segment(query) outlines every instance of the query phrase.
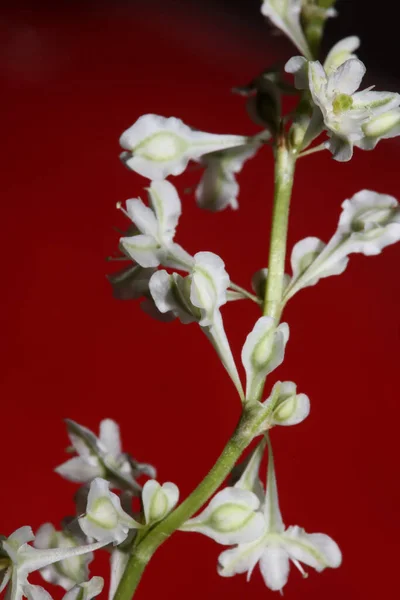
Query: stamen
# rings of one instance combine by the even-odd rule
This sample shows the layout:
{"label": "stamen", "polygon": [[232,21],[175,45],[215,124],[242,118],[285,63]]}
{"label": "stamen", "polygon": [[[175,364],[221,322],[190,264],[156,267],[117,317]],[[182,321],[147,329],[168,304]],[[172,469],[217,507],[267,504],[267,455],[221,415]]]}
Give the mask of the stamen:
{"label": "stamen", "polygon": [[294,564],[298,569],[302,575],[303,578],[307,578],[308,577],[308,573],[305,571],[300,563],[300,562],[295,559],[291,559]]}
{"label": "stamen", "polygon": [[117,209],[122,211],[128,219],[130,219],[129,215],[125,209],[123,207],[121,202],[117,202],[116,205],[116,207]]}

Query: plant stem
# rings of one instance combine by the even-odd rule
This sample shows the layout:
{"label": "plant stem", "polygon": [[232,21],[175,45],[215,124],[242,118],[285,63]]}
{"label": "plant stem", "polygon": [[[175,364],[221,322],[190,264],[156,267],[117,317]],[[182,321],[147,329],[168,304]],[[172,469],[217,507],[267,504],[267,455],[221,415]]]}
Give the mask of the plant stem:
{"label": "plant stem", "polygon": [[287,236],[290,203],[296,158],[296,154],[287,147],[287,143],[283,135],[278,142],[275,160],[275,182],[274,199],[268,268],[263,314],[278,320],[280,316],[283,290]]}
{"label": "plant stem", "polygon": [[255,430],[258,424],[258,413],[250,410],[243,413],[238,425],[215,464],[203,480],[183,503],[161,522],[154,527],[142,541],[138,544],[129,560],[123,576],[113,600],[129,600],[133,597],[145,568],[150,559],[159,546],[175,531],[187,521],[208,499],[219,487],[254,436]]}

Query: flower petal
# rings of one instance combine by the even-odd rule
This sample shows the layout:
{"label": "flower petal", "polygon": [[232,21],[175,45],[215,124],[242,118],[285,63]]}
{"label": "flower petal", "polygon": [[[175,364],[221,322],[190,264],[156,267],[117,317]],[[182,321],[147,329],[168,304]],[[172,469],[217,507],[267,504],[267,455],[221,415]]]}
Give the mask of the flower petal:
{"label": "flower petal", "polygon": [[360,47],[360,39],[356,36],[350,36],[341,40],[332,47],[325,60],[324,65],[325,72],[329,75],[337,68],[347,60],[351,58],[357,58],[354,53]]}
{"label": "flower petal", "polygon": [[110,419],[105,419],[100,422],[100,430],[99,437],[100,441],[104,446],[109,454],[114,457],[118,457],[121,453],[122,449],[121,446],[120,429],[118,424],[114,420]]}
{"label": "flower petal", "polygon": [[145,205],[141,199],[131,199],[126,201],[127,214],[136,226],[140,233],[153,238],[157,239],[158,231],[158,222],[155,214],[151,208]]}
{"label": "flower petal", "polygon": [[282,323],[277,327],[275,327],[275,321],[271,317],[265,316],[258,319],[253,329],[248,335],[242,350],[242,362],[246,372],[246,397],[247,401],[258,399],[261,393],[265,378],[269,374],[283,362],[285,347],[289,337],[289,329],[287,323]]}
{"label": "flower petal", "polygon": [[150,267],[157,267],[160,263],[160,245],[153,237],[145,235],[137,235],[129,237],[124,237],[120,238],[120,242],[124,249],[133,260],[143,267],[147,268]]}
{"label": "flower petal", "polygon": [[67,480],[79,483],[85,483],[99,476],[103,475],[103,470],[99,463],[97,462],[95,457],[92,457],[93,464],[86,461],[80,457],[73,457],[53,470]]}
{"label": "flower petal", "polygon": [[312,534],[308,534],[302,529],[297,526],[289,527],[281,539],[284,541],[284,546],[286,551],[292,559],[298,560],[320,571],[327,567],[335,568],[339,567],[342,561],[342,555],[338,546],[334,540],[328,536],[320,533]]}
{"label": "flower petal", "polygon": [[219,555],[218,560],[218,575],[225,577],[231,577],[235,575],[247,572],[248,574],[247,579],[248,581],[254,568],[261,556],[264,550],[264,545],[261,538],[261,542],[257,541],[245,544],[239,544],[237,547],[226,550]]}
{"label": "flower petal", "polygon": [[176,188],[168,181],[164,180],[162,181],[153,181],[148,189],[150,202],[156,216],[157,224],[161,236],[170,235],[174,234],[180,216],[182,211],[181,204]]}
{"label": "flower petal", "polygon": [[181,529],[185,531],[192,531],[202,533],[224,545],[229,545],[250,542],[262,536],[265,530],[265,525],[262,513],[257,511],[259,507],[259,500],[252,492],[231,487],[227,487],[215,495],[205,509],[197,516],[187,521]]}
{"label": "flower petal", "polygon": [[261,572],[265,583],[268,588],[274,591],[281,591],[287,582],[289,573],[289,558],[287,552],[281,547],[273,545],[269,547],[265,547],[259,562]]}
{"label": "flower petal", "polygon": [[199,252],[194,256],[195,262],[192,275],[190,298],[193,305],[199,308],[202,314],[202,319],[199,321],[201,326],[212,325],[214,312],[222,305],[226,303],[226,292],[230,282],[229,277],[225,269],[225,265],[221,258],[212,252]]}
{"label": "flower petal", "polygon": [[351,95],[358,89],[365,74],[366,68],[364,64],[358,58],[351,58],[343,63],[336,69],[332,72],[328,79],[327,91],[328,95],[332,95],[336,93]]}
{"label": "flower petal", "polygon": [[63,600],[90,600],[100,594],[104,586],[104,581],[102,577],[93,577],[90,581],[82,583],[78,585],[73,588],[64,596]]}
{"label": "flower petal", "polygon": [[51,595],[42,587],[37,585],[25,584],[23,587],[24,595],[30,600],[52,600]]}
{"label": "flower petal", "polygon": [[261,11],[263,15],[269,18],[274,25],[286,34],[302,53],[306,57],[311,58],[311,53],[309,48],[301,26],[300,17],[302,5],[302,0],[287,0],[284,2],[277,0],[263,0]]}

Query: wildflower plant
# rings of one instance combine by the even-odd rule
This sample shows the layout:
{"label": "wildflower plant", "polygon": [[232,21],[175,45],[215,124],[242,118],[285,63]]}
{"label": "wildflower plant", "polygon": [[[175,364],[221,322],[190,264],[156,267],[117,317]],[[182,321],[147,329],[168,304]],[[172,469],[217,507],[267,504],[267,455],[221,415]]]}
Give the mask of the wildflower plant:
{"label": "wildflower plant", "polygon": [[[284,361],[286,344],[290,344],[289,325],[281,319],[286,305],[301,289],[318,284],[325,277],[341,274],[347,268],[351,254],[377,255],[387,246],[400,240],[400,209],[397,200],[381,191],[362,190],[343,202],[336,230],[327,242],[311,236],[297,242],[290,252],[291,275],[285,274],[289,210],[297,160],[326,149],[336,161],[351,161],[354,149],[372,150],[380,140],[400,135],[400,95],[368,88],[358,91],[367,68],[355,55],[361,41],[354,36],[338,41],[320,63],[319,49],[326,20],[337,15],[332,0],[263,0],[260,13],[291,40],[300,54],[290,58],[282,72],[270,67],[237,92],[247,97],[249,111],[262,128],[255,136],[207,133],[188,126],[177,118],[148,114],[140,117],[120,137],[123,165],[145,177],[148,203],[137,197],[117,206],[127,215],[127,232],[119,239],[120,258],[129,264],[123,271],[109,276],[116,298],[141,299],[144,311],[162,322],[177,319],[183,324],[192,324],[206,335],[237,392],[242,411],[238,425],[211,470],[187,498],[181,499],[176,482],[158,482],[155,467],[138,461],[122,449],[118,424],[110,419],[102,419],[98,436],[83,425],[67,419],[67,431],[74,456],[54,469],[63,478],[83,485],[76,495],[77,515],[63,521],[61,530],[46,522],[35,533],[26,525],[0,538],[0,591],[6,590],[9,600],[51,600],[51,593],[28,580],[31,573],[39,570],[46,582],[64,588],[66,600],[95,598],[103,589],[103,579],[89,573],[95,550],[106,549],[110,558],[109,600],[131,600],[146,567],[159,546],[173,533],[202,533],[222,546],[217,569],[222,578],[246,573],[248,580],[258,564],[267,588],[281,592],[288,579],[291,562],[305,575],[303,564],[318,571],[340,567],[342,556],[338,543],[325,533],[308,533],[296,525],[285,526],[281,515],[270,432],[275,426],[284,426],[280,435],[290,435],[290,427],[301,423],[310,413],[310,399],[291,381],[275,381],[273,372]],[[192,160],[204,168],[194,195],[199,208],[215,211],[238,208],[240,188],[235,176],[264,145],[271,147],[275,166],[275,182],[268,268],[253,274],[253,293],[233,283],[222,258],[202,247],[193,256],[175,241],[182,208],[178,190],[167,177],[180,175]],[[242,344],[241,365],[232,352],[223,319],[225,303],[239,299],[254,302],[262,312]],[[297,106],[288,114],[281,115],[281,97],[287,93],[298,96]],[[265,451],[269,457],[266,482],[259,477],[260,466]],[[257,445],[237,467],[242,454],[257,437]],[[133,498],[140,499],[140,511],[133,512]]]}

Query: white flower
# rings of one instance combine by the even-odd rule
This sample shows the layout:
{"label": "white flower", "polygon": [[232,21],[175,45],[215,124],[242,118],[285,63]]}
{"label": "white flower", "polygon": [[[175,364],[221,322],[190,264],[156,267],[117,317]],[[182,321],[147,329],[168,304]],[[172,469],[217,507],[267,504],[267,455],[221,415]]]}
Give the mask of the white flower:
{"label": "white flower", "polygon": [[[100,577],[94,577],[89,581],[78,584],[75,586],[63,596],[63,600],[91,600],[100,594],[104,585],[104,580]],[[30,600],[52,600],[51,595],[43,588],[41,586],[26,584],[23,589],[24,591],[24,595]]]}
{"label": "white flower", "polygon": [[126,214],[134,222],[140,233],[136,235],[121,238],[120,243],[127,254],[141,266],[147,268],[162,265],[189,271],[194,259],[179,245],[173,242],[175,232],[181,213],[181,203],[175,187],[169,181],[154,181],[148,190],[150,207],[146,206],[140,199],[131,199],[126,202]]}
{"label": "white flower", "polygon": [[175,273],[171,275],[164,271],[158,271],[151,278],[149,284],[150,291],[156,306],[161,313],[168,314],[173,314],[185,324],[193,322],[198,322],[204,332],[215,348],[221,360],[237,389],[241,398],[243,398],[243,391],[235,363],[224,328],[220,311],[220,307],[227,302],[227,289],[230,283],[229,278],[221,258],[210,252],[199,252],[194,257],[194,263],[191,275],[184,278]]}
{"label": "white flower", "polygon": [[244,136],[211,134],[192,129],[175,117],[167,118],[152,114],[142,115],[129,129],[123,133],[120,139],[121,146],[127,151],[122,154],[121,158],[130,169],[152,180],[162,180],[171,175],[178,175],[182,173],[190,160],[197,160],[203,155],[211,152],[245,144],[248,139]]}
{"label": "white flower", "polygon": [[283,323],[276,327],[274,319],[267,316],[258,319],[253,329],[248,335],[242,350],[242,362],[246,372],[246,400],[251,402],[259,399],[263,388],[266,376],[276,368],[283,362],[285,347],[289,337],[289,329],[287,324]]}
{"label": "white flower", "polygon": [[113,487],[126,488],[137,492],[141,490],[141,486],[134,479],[142,474],[155,478],[155,470],[151,465],[138,463],[128,455],[122,452],[119,427],[115,421],[107,419],[100,422],[100,433],[98,438],[88,429],[71,420],[67,419],[67,430],[74,449],[78,455],[58,467],[54,470],[63,477],[71,481],[85,483],[92,481],[96,477],[108,477]]}
{"label": "white flower", "polygon": [[332,275],[340,274],[346,269],[350,253],[361,253],[367,256],[379,254],[383,248],[400,240],[400,206],[394,197],[367,190],[362,190],[354,195],[351,199],[343,202],[337,231],[327,245],[317,238],[307,238],[297,243],[293,248],[291,260],[293,275],[291,282],[284,292],[284,303],[302,288],[314,285],[322,278]]}
{"label": "white flower", "polygon": [[215,495],[205,509],[197,516],[189,520],[182,526],[180,530],[198,532],[204,534],[221,544],[226,545],[249,542],[259,537],[264,531],[264,520],[262,514],[258,510],[261,502],[253,492],[233,487],[227,487]]}
{"label": "white flower", "polygon": [[206,168],[203,176],[196,190],[195,194],[198,206],[211,211],[219,211],[223,210],[229,206],[235,210],[238,208],[238,202],[239,186],[234,175],[240,172],[246,160],[253,157],[259,148],[259,144],[249,144],[243,146],[218,152],[211,153],[203,156],[200,161]]}
{"label": "white flower", "polygon": [[276,27],[285,33],[303,54],[306,58],[311,58],[311,53],[304,35],[300,19],[302,7],[302,0],[263,0],[261,11],[263,15],[269,18]]}
{"label": "white flower", "polygon": [[[392,92],[381,92],[371,91],[371,88],[357,92],[366,70],[364,64],[356,58],[350,58],[328,73],[318,61],[305,62],[302,57],[294,57],[284,66],[287,72],[295,73],[295,85],[301,89],[305,87],[305,78],[312,96],[313,102],[317,110],[314,114],[314,121],[320,116],[330,137],[326,145],[336,160],[347,161],[352,158],[354,144],[368,149],[367,144],[362,143],[365,136],[365,128],[378,117],[387,113],[398,107],[400,103],[400,95]],[[314,128],[319,131],[314,122]]]}
{"label": "white flower", "polygon": [[[87,580],[89,574],[88,565],[93,559],[93,553],[87,553],[83,555],[74,556],[44,567],[40,572],[44,580],[50,583],[61,586],[67,591],[77,584]],[[45,523],[40,527],[36,533],[34,544],[35,548],[41,549],[60,548],[75,548],[79,546],[83,539],[77,539],[75,535],[68,531],[57,531],[51,523]]]}
{"label": "white flower", "polygon": [[143,508],[146,524],[152,524],[163,519],[171,512],[178,502],[179,496],[179,489],[174,483],[168,482],[161,485],[155,480],[148,480],[143,487],[142,496]]}
{"label": "white flower", "polygon": [[302,529],[296,526],[285,529],[279,507],[272,451],[269,444],[269,456],[268,477],[263,512],[265,527],[264,532],[254,541],[247,543],[240,543],[237,547],[224,551],[219,557],[219,566],[218,571],[220,575],[227,577],[246,572],[249,579],[255,566],[259,563],[261,572],[266,585],[272,590],[282,590],[288,579],[290,560],[294,563],[299,570],[304,573],[299,561],[320,571],[327,567],[335,568],[340,566],[342,557],[339,547],[329,536],[320,533],[314,534],[308,534]]}
{"label": "white flower", "polygon": [[93,538],[98,541],[112,540],[114,544],[118,544],[124,541],[128,535],[130,529],[137,529],[141,528],[141,524],[137,522],[128,514],[122,509],[120,500],[118,496],[109,490],[109,484],[106,480],[99,478],[95,478],[91,483],[87,501],[86,514],[78,519],[81,529],[88,537]]}
{"label": "white flower", "polygon": [[35,539],[31,527],[25,526],[18,529],[2,542],[2,548],[6,555],[8,561],[8,565],[0,587],[0,593],[10,583],[7,595],[7,600],[21,600],[24,594],[22,589],[27,582],[28,575],[36,570],[40,570],[49,565],[63,561],[92,552],[108,544],[112,541],[109,537],[100,542],[74,547],[61,547],[49,549],[37,549],[27,544]]}

